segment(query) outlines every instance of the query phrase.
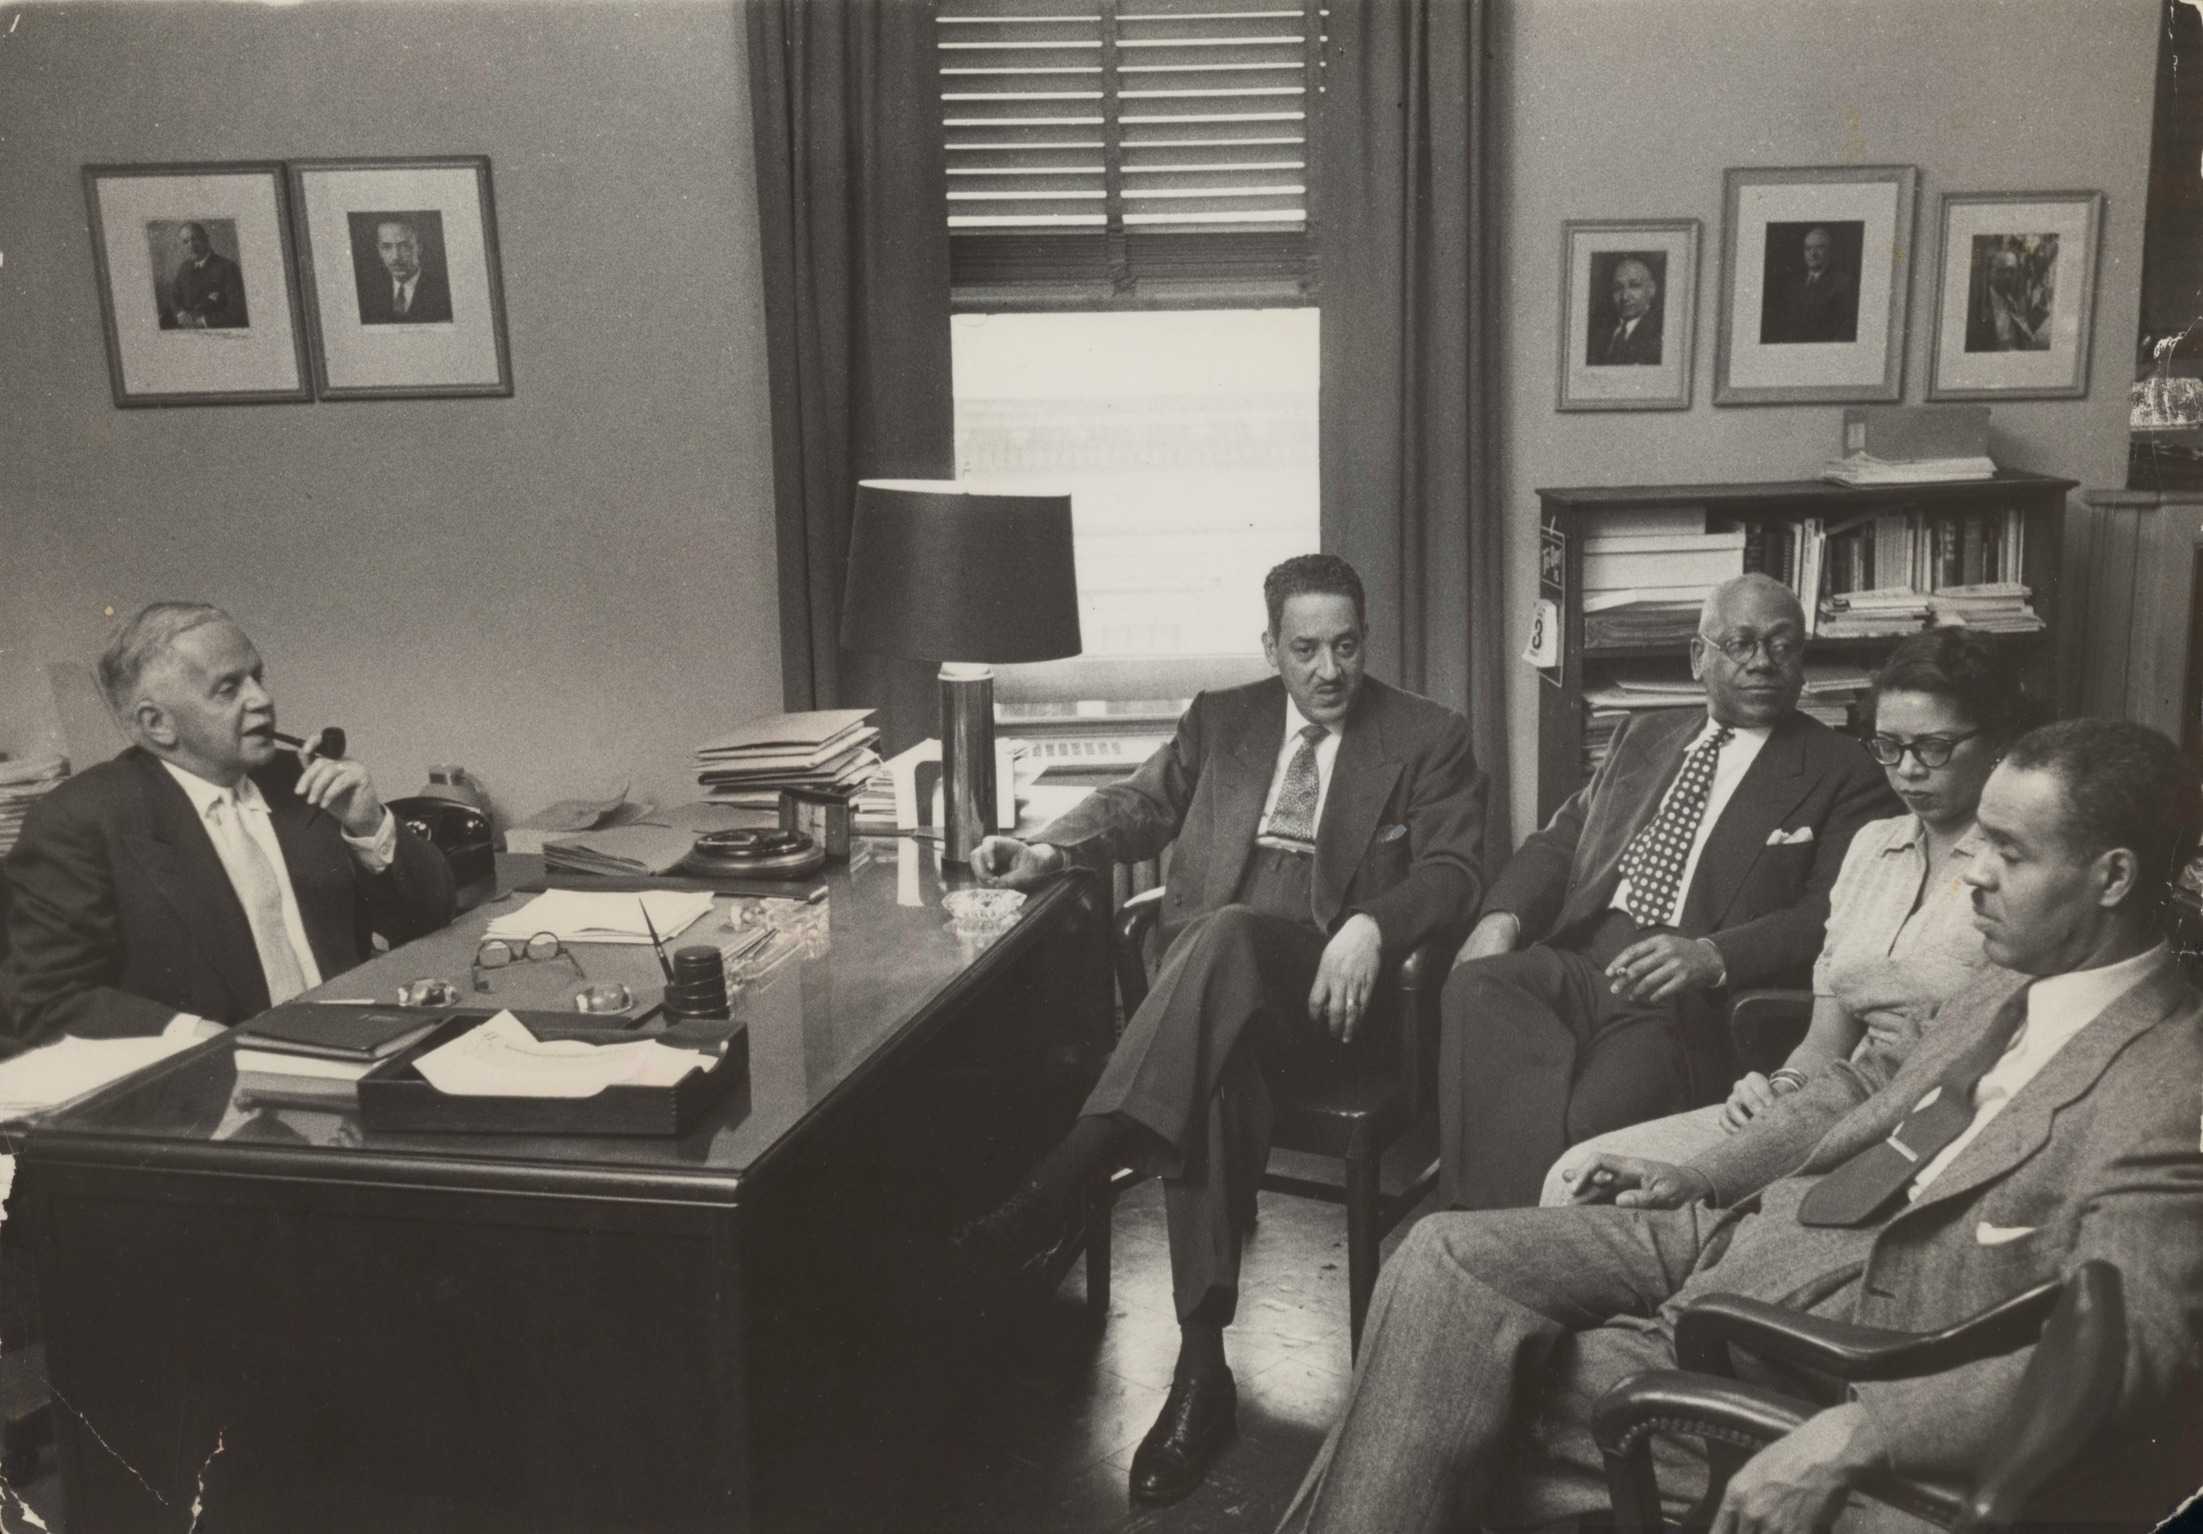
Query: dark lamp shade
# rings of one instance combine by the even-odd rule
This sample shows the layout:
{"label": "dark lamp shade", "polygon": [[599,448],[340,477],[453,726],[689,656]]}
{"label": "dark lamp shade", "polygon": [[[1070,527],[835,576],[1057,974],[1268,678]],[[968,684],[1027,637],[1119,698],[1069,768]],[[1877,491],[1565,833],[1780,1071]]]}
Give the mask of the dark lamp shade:
{"label": "dark lamp shade", "polygon": [[954,481],[860,481],[852,524],[841,642],[848,649],[945,662],[1015,663],[1066,658],[1082,650],[1069,495],[968,493]]}

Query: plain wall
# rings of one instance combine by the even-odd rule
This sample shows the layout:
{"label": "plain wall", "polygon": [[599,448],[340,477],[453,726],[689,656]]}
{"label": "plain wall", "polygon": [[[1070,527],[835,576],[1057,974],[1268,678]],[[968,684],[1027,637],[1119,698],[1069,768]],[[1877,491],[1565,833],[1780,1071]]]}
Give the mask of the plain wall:
{"label": "plain wall", "polygon": [[[1992,404],[1992,453],[2000,463],[2104,486],[2125,483],[2130,365],[2137,327],[2159,0],[1839,0],[1782,5],[1745,0],[1502,0],[1495,46],[1502,238],[1502,511],[1506,524],[1509,636],[1526,635],[1534,595],[1538,487],[1810,478],[1839,448],[1841,406],[1712,406],[1725,168],[1908,164],[1920,170],[1902,400],[1926,401],[1939,251],[1943,192],[2100,190],[2107,193],[2089,391],[2085,399]],[[1554,409],[1563,220],[1640,218],[1701,220],[1694,402],[1688,411],[1562,415]],[[1527,664],[1509,662],[1514,824],[1520,835],[1535,827],[1538,680]]]}
{"label": "plain wall", "polygon": [[[770,442],[745,49],[738,7],[723,0],[319,0],[303,5],[141,3],[0,5],[0,750],[36,750],[59,735],[43,667],[96,656],[112,614],[161,596],[212,599],[239,617],[267,658],[282,719],[292,730],[342,722],[386,796],[412,792],[432,761],[464,763],[512,814],[625,781],[667,803],[696,796],[686,754],[704,736],[780,704]],[[111,399],[80,167],[93,162],[184,162],[467,154],[491,158],[515,397],[118,410]]]}

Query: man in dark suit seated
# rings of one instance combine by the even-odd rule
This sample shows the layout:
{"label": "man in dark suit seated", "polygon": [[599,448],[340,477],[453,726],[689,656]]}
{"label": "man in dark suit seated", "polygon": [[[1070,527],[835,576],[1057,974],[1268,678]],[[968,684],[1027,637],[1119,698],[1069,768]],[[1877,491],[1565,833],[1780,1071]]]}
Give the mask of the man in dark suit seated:
{"label": "man in dark suit seated", "polygon": [[315,757],[302,766],[274,740],[275,712],[256,649],[226,613],[205,604],[155,603],[123,625],[98,663],[101,691],[134,744],[119,755],[61,783],[33,807],[3,870],[10,889],[7,956],[0,964],[0,1053],[57,1035],[211,1034],[310,988],[367,957],[373,931],[396,943],[446,924],[455,909],[452,877],[441,854],[395,822],[358,761]]}
{"label": "man in dark suit seated", "polygon": [[1857,827],[1899,808],[1880,771],[1858,745],[1795,709],[1803,685],[1804,615],[1788,587],[1756,573],[1730,580],[1708,597],[1689,654],[1708,706],[1641,713],[1619,735],[1592,780],[1520,847],[1493,885],[1444,991],[1439,1087],[1444,1202],[1456,1207],[1493,1208],[1536,1203],[1545,1168],[1583,1138],[1713,1100],[1732,1078],[1721,1013],[1732,988],[1804,983],[1823,939],[1830,890]]}
{"label": "man in dark suit seated", "polygon": [[1802,268],[1787,276],[1762,310],[1761,344],[1848,343],[1857,340],[1858,298],[1855,280],[1836,262],[1830,230],[1816,226],[1806,232],[1801,241]]}
{"label": "man in dark suit seated", "polygon": [[1033,1273],[1076,1235],[1083,1192],[1094,1175],[1133,1162],[1164,1176],[1174,1291],[1183,1337],[1171,1394],[1132,1463],[1131,1492],[1137,1501],[1171,1502],[1191,1491],[1234,1426],[1236,1395],[1221,1341],[1235,1308],[1239,1250],[1269,1146],[1265,1069],[1339,1069],[1387,966],[1476,907],[1486,786],[1459,714],[1364,676],[1365,609],[1360,579],[1343,559],[1313,554],[1286,561],[1267,575],[1264,650],[1279,678],[1196,697],[1170,741],[1125,782],[1100,789],[1028,843],[1000,836],[981,843],[974,864],[989,882],[1028,885],[1074,862],[1096,866],[1147,859],[1174,845],[1161,926],[1165,954],[1147,999],[1132,1017],[1073,1130],[1005,1204],[962,1235],[964,1246],[996,1272]]}
{"label": "man in dark suit seated", "polygon": [[[2157,912],[2195,836],[2195,777],[2167,739],[2139,725],[2092,719],[2049,726],[2021,738],[1989,779],[1978,813],[1986,850],[1964,870],[1993,969],[1953,1000],[1890,1082],[1836,1121],[1800,1162],[1794,1141],[1757,1120],[1687,1168],[1609,1157],[1617,1205],[1433,1215],[1417,1226],[1380,1278],[1350,1399],[1284,1524],[1288,1529],[1408,1531],[1553,1524],[1603,1512],[1606,1491],[1588,1413],[1605,1389],[1639,1370],[1673,1367],[1677,1307],[1707,1293],[1735,1293],[1829,1319],[1907,1331],[1936,1331],[2094,1258],[2122,1273],[2128,1345],[2119,1397],[2090,1457],[2052,1493],[2063,1516],[2147,1528],[2190,1491],[2203,1456],[2203,1154],[2197,1149],[2197,1084],[2203,1080],[2203,1007],[2158,932]],[[1924,1377],[1867,1383],[1756,1454],[1728,1487],[1717,1529],[1827,1529],[1841,1511],[1883,1522],[1890,1510],[1851,1498],[1865,1470],[1947,1481],[1962,1477],[1987,1448],[2031,1348]],[[1695,1441],[1661,1437],[1654,1472],[1672,1515],[1704,1489],[1704,1463]]]}

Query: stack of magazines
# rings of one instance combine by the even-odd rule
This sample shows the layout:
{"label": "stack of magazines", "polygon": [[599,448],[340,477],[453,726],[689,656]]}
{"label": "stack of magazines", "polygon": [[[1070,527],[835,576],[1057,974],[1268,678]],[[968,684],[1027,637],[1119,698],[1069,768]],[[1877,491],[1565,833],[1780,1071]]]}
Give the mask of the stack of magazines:
{"label": "stack of magazines", "polygon": [[782,789],[796,787],[855,796],[882,765],[874,748],[880,731],[869,724],[871,709],[809,711],[762,716],[697,747],[694,758],[699,781],[711,802],[753,809],[776,809]]}

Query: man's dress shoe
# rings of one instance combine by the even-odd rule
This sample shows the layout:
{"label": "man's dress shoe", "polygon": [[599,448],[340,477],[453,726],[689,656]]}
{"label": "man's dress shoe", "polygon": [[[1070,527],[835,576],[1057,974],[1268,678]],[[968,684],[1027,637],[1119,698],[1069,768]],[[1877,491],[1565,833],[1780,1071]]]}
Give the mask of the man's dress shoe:
{"label": "man's dress shoe", "polygon": [[1236,1387],[1230,1372],[1190,1373],[1174,1381],[1160,1415],[1135,1451],[1130,1474],[1130,1494],[1133,1501],[1157,1505],[1177,1502],[1198,1487],[1214,1454],[1233,1437],[1236,1425]]}
{"label": "man's dress shoe", "polygon": [[959,1230],[952,1240],[967,1262],[997,1281],[1014,1288],[1038,1289],[1085,1234],[1081,1202],[1073,1200],[1068,1213],[1059,1212],[1032,1184],[1022,1184],[991,1212]]}

